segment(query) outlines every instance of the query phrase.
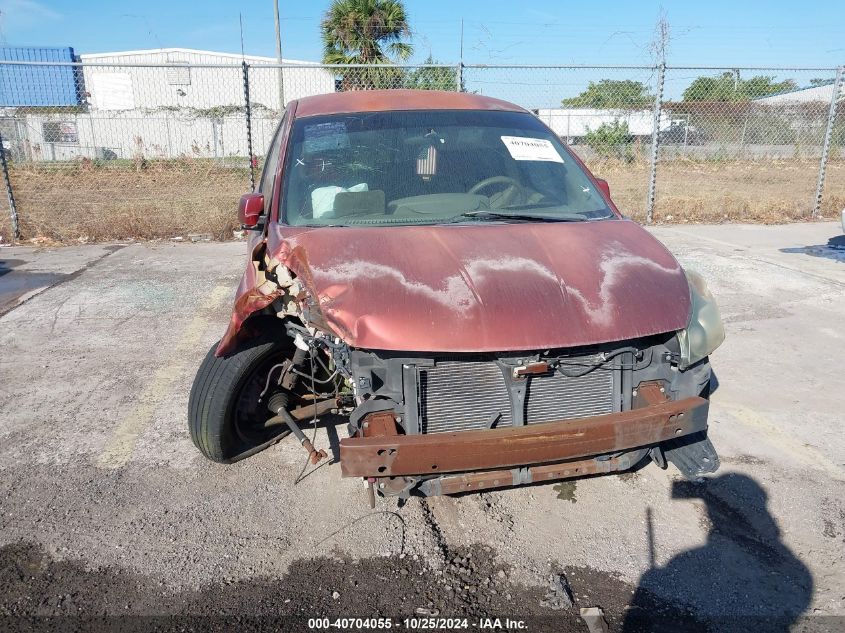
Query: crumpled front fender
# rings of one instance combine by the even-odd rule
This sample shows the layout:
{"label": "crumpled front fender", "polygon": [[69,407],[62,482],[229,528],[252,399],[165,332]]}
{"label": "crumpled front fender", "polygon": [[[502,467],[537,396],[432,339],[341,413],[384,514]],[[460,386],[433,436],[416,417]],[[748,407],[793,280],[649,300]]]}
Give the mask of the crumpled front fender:
{"label": "crumpled front fender", "polygon": [[235,303],[228,327],[215,352],[218,357],[227,355],[236,349],[240,341],[250,338],[260,333],[257,329],[249,327],[250,317],[260,312],[278,300],[279,304],[273,308],[272,316],[280,318],[295,317],[303,323],[328,332],[333,331],[324,321],[321,310],[307,290],[309,282],[307,265],[297,259],[296,249],[283,248],[272,250],[263,239],[256,239],[251,245],[249,258],[245,272],[237,289]]}
{"label": "crumpled front fender", "polygon": [[236,292],[236,297],[234,306],[227,329],[217,347],[215,355],[219,357],[227,355],[235,349],[239,341],[256,334],[248,328],[244,328],[244,324],[252,314],[265,308],[278,298],[284,294],[285,290],[276,283],[267,279],[263,259],[265,245],[263,240],[259,240],[257,244],[251,244],[249,261]]}

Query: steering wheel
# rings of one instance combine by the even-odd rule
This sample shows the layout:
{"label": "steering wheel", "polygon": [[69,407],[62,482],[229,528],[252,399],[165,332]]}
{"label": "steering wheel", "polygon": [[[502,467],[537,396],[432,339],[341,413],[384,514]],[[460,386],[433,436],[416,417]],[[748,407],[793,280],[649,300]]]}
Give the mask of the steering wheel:
{"label": "steering wheel", "polygon": [[494,176],[481,180],[468,190],[468,194],[478,194],[482,191],[494,185],[506,185],[503,190],[490,196],[491,203],[491,207],[495,208],[507,206],[516,203],[525,203],[528,197],[528,195],[524,187],[515,179],[507,176]]}

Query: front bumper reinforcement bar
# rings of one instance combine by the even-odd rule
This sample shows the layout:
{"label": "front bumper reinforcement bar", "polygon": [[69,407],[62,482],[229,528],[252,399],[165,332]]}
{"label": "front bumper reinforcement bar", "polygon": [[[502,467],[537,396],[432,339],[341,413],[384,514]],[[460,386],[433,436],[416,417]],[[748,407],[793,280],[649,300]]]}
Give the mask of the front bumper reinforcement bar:
{"label": "front bumper reinforcement bar", "polygon": [[691,397],[676,401],[649,398],[645,406],[617,413],[509,428],[412,435],[382,434],[342,439],[340,443],[341,474],[346,477],[386,477],[412,475],[431,475],[541,464],[546,464],[644,447],[705,430],[707,426],[708,400],[698,397]]}

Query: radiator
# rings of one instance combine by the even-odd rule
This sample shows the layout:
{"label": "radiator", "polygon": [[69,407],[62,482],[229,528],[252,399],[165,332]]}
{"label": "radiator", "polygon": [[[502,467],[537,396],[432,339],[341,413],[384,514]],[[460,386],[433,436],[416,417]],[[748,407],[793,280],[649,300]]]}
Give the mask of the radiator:
{"label": "radiator", "polygon": [[[420,416],[422,433],[434,433],[465,430],[508,427],[512,424],[509,394],[500,367],[491,361],[443,361],[430,368],[421,368],[419,372]],[[524,416],[526,424],[545,422],[611,413],[614,409],[614,374],[609,364],[578,378],[566,377],[559,373],[528,378]],[[592,364],[592,356],[572,360]]]}

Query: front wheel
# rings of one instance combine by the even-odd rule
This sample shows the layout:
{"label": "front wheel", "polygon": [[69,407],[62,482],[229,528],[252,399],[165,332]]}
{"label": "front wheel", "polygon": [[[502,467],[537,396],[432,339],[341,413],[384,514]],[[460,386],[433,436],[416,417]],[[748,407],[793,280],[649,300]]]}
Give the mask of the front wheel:
{"label": "front wheel", "polygon": [[272,367],[290,357],[292,350],[291,340],[281,332],[274,335],[266,334],[244,342],[231,354],[219,358],[214,355],[217,344],[211,347],[197,373],[190,393],[188,409],[188,422],[191,440],[204,456],[217,463],[232,463],[261,451],[283,438],[288,432],[284,425],[265,427],[265,423],[272,415],[266,405],[266,398],[259,404],[258,399]]}

